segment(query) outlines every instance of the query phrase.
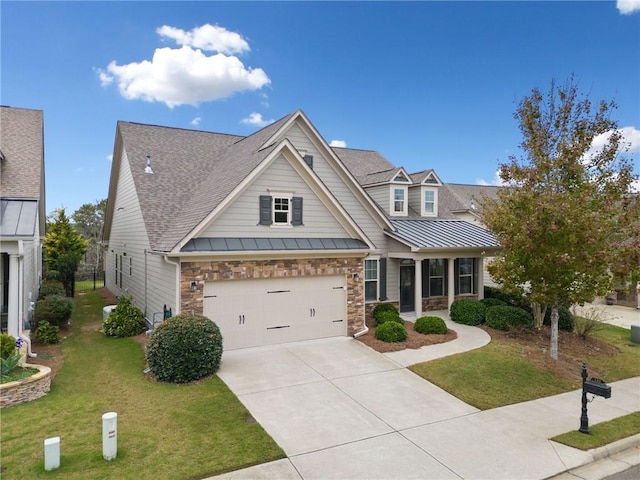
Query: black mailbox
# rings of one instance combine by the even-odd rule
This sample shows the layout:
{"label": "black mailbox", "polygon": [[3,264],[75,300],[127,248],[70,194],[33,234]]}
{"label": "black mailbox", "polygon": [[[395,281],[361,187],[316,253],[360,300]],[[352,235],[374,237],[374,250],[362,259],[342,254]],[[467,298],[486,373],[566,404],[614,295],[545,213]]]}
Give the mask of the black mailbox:
{"label": "black mailbox", "polygon": [[611,387],[603,382],[601,379],[593,378],[584,382],[584,391],[595,395],[600,396],[606,399],[611,397]]}

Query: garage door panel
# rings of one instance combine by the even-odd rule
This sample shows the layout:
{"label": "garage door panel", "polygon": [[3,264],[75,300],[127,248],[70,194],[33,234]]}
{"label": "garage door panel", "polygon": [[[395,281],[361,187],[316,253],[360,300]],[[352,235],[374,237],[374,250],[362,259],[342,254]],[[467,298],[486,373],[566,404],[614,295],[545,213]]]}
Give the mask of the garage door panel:
{"label": "garage door panel", "polygon": [[222,331],[225,349],[231,349],[335,336],[346,335],[347,329],[345,276],[319,276],[315,277],[286,277],[274,279],[206,282],[205,287],[204,315],[216,321]]}

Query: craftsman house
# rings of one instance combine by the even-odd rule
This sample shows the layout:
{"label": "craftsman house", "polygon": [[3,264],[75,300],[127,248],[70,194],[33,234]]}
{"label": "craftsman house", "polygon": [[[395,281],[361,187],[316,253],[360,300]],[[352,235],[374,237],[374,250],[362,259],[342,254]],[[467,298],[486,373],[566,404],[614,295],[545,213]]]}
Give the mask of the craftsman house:
{"label": "craftsman house", "polygon": [[32,311],[32,302],[36,302],[42,277],[42,243],[44,239],[46,218],[45,205],[43,122],[43,111],[2,106],[0,110],[0,309],[3,330],[14,337],[29,340],[23,331],[27,329]]}
{"label": "craftsman house", "polygon": [[302,111],[296,111],[251,135],[240,136],[121,122],[117,125],[104,235],[107,286],[116,296],[131,295],[152,326],[163,319],[163,311],[202,313],[220,326],[227,349],[334,336],[354,335],[366,330],[365,313],[380,301],[395,302],[403,312],[421,315],[424,310],[446,308],[457,296],[482,296],[482,258],[498,250],[495,238],[482,228],[442,210],[443,184],[433,170],[410,174],[373,151],[330,147]]}

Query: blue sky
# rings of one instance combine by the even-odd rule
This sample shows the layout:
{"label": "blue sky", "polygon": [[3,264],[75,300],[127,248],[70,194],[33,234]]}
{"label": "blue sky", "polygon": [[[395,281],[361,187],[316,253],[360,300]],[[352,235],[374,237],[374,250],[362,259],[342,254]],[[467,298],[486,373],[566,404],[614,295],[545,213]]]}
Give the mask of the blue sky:
{"label": "blue sky", "polygon": [[593,100],[613,99],[620,105],[614,114],[633,146],[630,155],[639,169],[640,146],[640,0],[589,2],[268,2],[1,2],[1,77],[0,104],[44,110],[47,212],[64,206],[70,215],[82,204],[106,198],[116,124],[119,120],[246,135],[268,122],[301,108],[327,141],[353,148],[377,150],[393,163],[412,172],[432,167],[445,183],[493,183],[498,165],[518,150],[521,137],[513,114],[519,101],[535,87],[547,91],[553,78],[562,83],[573,73],[581,90]]}

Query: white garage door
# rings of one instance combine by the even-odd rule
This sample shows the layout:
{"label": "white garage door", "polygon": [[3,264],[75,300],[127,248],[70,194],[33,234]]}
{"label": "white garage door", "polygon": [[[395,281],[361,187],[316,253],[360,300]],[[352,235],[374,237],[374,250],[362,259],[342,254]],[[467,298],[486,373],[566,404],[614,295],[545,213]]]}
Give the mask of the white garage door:
{"label": "white garage door", "polygon": [[319,276],[309,277],[206,282],[204,293],[204,315],[214,321],[219,327],[223,336],[225,350],[311,339],[346,335],[347,330],[346,311],[346,284],[344,276]]}

